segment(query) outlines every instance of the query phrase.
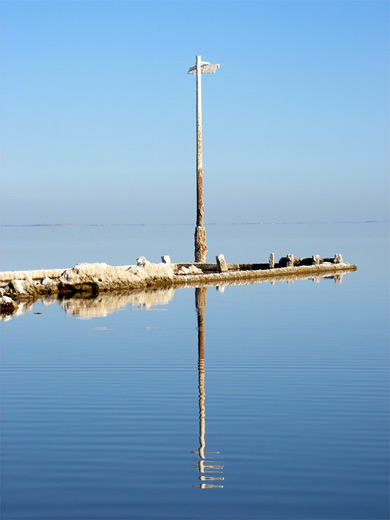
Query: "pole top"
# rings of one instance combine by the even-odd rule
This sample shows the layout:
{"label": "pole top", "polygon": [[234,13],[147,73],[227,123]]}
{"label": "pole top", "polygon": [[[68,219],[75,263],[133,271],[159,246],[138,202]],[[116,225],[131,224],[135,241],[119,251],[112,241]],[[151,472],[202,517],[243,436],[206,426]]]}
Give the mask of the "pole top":
{"label": "pole top", "polygon": [[[215,73],[216,69],[221,67],[220,66],[219,64],[212,64],[208,62],[200,61],[200,65],[201,71],[202,74],[213,73]],[[197,65],[193,65],[188,71],[188,74],[197,74]],[[197,58],[199,57],[200,58],[202,56],[197,56]]]}

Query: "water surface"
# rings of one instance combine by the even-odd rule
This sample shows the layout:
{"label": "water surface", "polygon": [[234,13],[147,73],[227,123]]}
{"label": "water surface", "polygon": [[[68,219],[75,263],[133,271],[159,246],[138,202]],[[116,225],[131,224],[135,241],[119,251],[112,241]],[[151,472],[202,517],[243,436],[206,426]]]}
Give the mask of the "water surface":
{"label": "water surface", "polygon": [[[153,295],[91,302],[37,302],[28,312],[1,324],[2,374],[1,385],[2,481],[2,519],[270,519],[386,519],[389,515],[389,456],[388,271],[382,260],[372,269],[373,250],[380,260],[388,255],[387,225],[322,225],[291,226],[211,226],[208,232],[209,249],[224,253],[229,261],[264,261],[273,250],[277,257],[292,252],[297,256],[342,254],[346,260],[358,264],[358,271],[344,276],[341,285],[333,280],[284,282],[165,291]],[[149,229],[137,243],[136,230],[129,227],[111,234],[112,229],[64,228],[19,229],[5,245],[5,268],[59,267],[57,244],[70,245],[63,267],[76,263],[77,243],[89,261],[97,260],[122,265],[143,254],[156,262],[150,240],[154,237],[154,249],[182,260],[192,241],[192,228],[172,227]],[[20,258],[22,237],[32,253]],[[163,250],[166,237],[171,237],[171,250]],[[47,243],[49,234],[52,238],[52,254]]]}

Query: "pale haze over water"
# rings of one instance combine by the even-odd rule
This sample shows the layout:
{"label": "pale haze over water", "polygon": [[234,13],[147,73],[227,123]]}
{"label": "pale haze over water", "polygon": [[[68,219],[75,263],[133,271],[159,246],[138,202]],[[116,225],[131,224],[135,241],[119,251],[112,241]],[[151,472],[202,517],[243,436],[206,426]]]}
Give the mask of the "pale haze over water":
{"label": "pale haze over water", "polygon": [[[143,295],[87,301],[38,302],[25,314],[1,323],[2,390],[1,394],[2,466],[2,519],[213,519],[387,519],[389,514],[389,465],[388,224],[298,224],[207,226],[210,262],[220,252],[230,261],[266,261],[271,251],[278,257],[291,253],[301,256],[342,254],[346,261],[357,264],[359,269],[335,283],[335,279],[304,280],[211,288],[196,293],[194,288]],[[193,226],[101,226],[97,227],[2,227],[2,269],[70,267],[79,261],[100,261],[120,265],[132,263],[142,254],[152,261],[167,253],[176,261],[189,260],[193,254]]]}

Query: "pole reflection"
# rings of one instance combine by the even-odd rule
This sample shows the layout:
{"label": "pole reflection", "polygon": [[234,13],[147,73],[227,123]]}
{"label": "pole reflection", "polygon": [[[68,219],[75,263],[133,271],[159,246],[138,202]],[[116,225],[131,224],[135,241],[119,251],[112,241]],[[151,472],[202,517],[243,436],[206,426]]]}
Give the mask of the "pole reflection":
{"label": "pole reflection", "polygon": [[205,358],[204,354],[205,344],[205,323],[206,303],[207,287],[195,288],[195,293],[197,316],[198,342],[198,377],[199,399],[199,450],[192,452],[200,457],[195,465],[196,471],[200,472],[199,479],[202,483],[192,486],[200,489],[215,488],[223,488],[223,485],[211,482],[223,481],[223,466],[219,457],[210,457],[210,455],[219,455],[221,452],[206,452],[206,445],[205,436],[206,432],[205,391]]}

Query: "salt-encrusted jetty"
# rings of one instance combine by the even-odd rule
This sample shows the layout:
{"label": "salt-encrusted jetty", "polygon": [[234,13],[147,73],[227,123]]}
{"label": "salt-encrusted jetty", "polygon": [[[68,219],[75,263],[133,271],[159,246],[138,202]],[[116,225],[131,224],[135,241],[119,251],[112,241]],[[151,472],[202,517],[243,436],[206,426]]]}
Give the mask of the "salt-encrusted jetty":
{"label": "salt-encrusted jetty", "polygon": [[61,298],[75,296],[95,296],[101,293],[131,291],[189,286],[224,285],[288,279],[309,278],[342,275],[356,270],[357,266],[344,261],[339,253],[332,258],[322,258],[318,255],[314,255],[310,258],[297,258],[290,254],[276,262],[272,252],[267,263],[239,264],[227,263],[223,254],[216,256],[216,263],[172,263],[169,256],[163,256],[161,263],[148,262],[145,257],[138,257],[136,265],[112,266],[102,263],[81,263],[70,269],[59,269],[0,272],[0,313],[14,313],[21,302],[32,301],[50,295]]}
{"label": "salt-encrusted jetty", "polygon": [[202,74],[212,74],[219,68],[219,64],[204,63],[198,54],[195,66],[190,67],[188,74],[196,74],[196,134],[197,152],[196,156],[197,196],[194,263],[172,263],[169,256],[162,256],[162,263],[150,263],[143,257],[138,257],[136,265],[112,266],[102,263],[81,263],[70,269],[55,269],[0,272],[0,314],[14,314],[20,305],[25,305],[38,299],[48,297],[62,299],[74,296],[86,298],[95,297],[100,294],[175,288],[186,286],[200,287],[210,285],[224,286],[228,284],[236,284],[288,279],[332,277],[341,280],[343,274],[356,270],[357,266],[343,261],[342,256],[338,253],[332,258],[322,258],[318,255],[314,255],[310,258],[297,258],[290,254],[276,262],[274,252],[270,256],[268,262],[245,264],[227,263],[222,253],[216,257],[216,263],[206,263],[206,232],[204,224],[203,173],[202,142],[201,80]]}

